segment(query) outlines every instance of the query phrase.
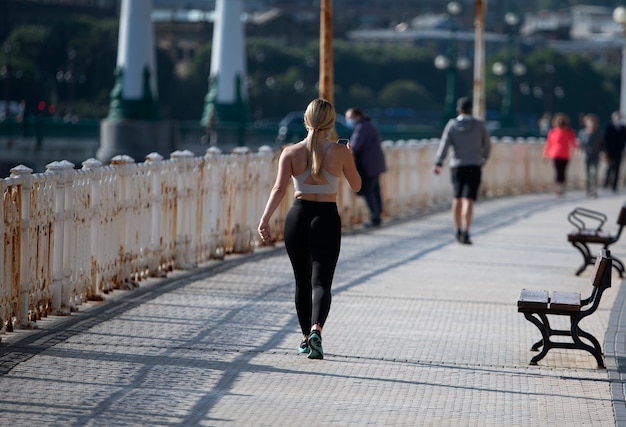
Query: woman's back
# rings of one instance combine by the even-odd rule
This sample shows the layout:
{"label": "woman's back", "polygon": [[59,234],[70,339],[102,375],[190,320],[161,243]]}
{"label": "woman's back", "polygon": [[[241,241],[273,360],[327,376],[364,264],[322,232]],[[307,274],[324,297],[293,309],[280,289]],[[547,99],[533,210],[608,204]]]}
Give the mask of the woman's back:
{"label": "woman's back", "polygon": [[[342,144],[337,144],[327,140],[327,148],[323,151],[322,165],[321,163],[322,168],[333,175],[338,176],[342,175],[343,167],[343,160],[338,152],[337,148],[343,148]],[[310,169],[309,160],[309,153],[306,145],[306,141],[302,141],[294,146],[293,147],[294,155],[292,161],[292,171],[294,176],[299,175]],[[311,182],[307,183],[314,183],[311,176]]]}
{"label": "woman's back", "polygon": [[[351,188],[356,192],[360,186],[360,178],[356,170],[353,165],[352,155],[346,146],[329,141],[326,141],[327,146],[322,155],[321,168],[322,171],[317,182],[311,173],[304,179],[304,184],[313,185],[325,185],[329,183],[327,178],[324,175],[323,171],[335,177],[345,176]],[[285,154],[291,166],[291,174],[294,178],[310,171],[310,154],[305,140],[285,149]],[[296,192],[295,197],[306,200],[317,201],[336,201],[336,193],[328,194],[306,192],[308,193]]]}
{"label": "woman's back", "polygon": [[569,159],[570,155],[570,148],[576,148],[576,135],[570,127],[566,126],[559,126],[551,129],[547,135],[546,144],[544,151],[544,157],[556,158]]}

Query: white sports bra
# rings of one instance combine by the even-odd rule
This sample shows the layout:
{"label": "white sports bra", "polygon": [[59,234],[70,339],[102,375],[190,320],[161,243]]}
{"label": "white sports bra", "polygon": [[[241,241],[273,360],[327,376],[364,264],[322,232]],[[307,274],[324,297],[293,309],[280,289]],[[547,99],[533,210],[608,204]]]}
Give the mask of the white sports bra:
{"label": "white sports bra", "polygon": [[[299,175],[291,177],[293,178],[294,191],[303,194],[332,194],[337,193],[340,177],[331,174],[323,168],[321,171],[327,182],[326,184],[306,184],[305,181],[311,174],[310,164],[306,171]],[[326,141],[323,146],[323,152],[325,153],[328,148],[333,142],[331,141]],[[302,142],[306,144],[306,140]]]}

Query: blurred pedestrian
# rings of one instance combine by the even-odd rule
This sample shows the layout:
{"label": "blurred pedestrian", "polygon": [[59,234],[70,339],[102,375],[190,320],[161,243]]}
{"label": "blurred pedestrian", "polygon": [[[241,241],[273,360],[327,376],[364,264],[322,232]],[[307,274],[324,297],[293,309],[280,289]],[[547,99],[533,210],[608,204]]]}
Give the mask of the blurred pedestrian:
{"label": "blurred pedestrian", "polygon": [[576,136],[570,125],[569,117],[563,113],[557,113],[553,116],[552,123],[552,127],[548,133],[543,152],[543,159],[552,159],[555,172],[555,194],[560,197],[564,196],[566,185],[566,171],[569,161],[571,153],[571,149],[577,147]]}
{"label": "blurred pedestrian", "polygon": [[30,137],[30,126],[31,114],[29,105],[27,104],[25,100],[21,100],[19,106],[19,111],[17,116],[16,121],[22,125],[22,133],[23,137]]}
{"label": "blurred pedestrian", "polygon": [[454,192],[451,210],[456,231],[457,241],[464,244],[472,244],[470,236],[470,229],[473,217],[473,205],[477,197],[482,175],[482,167],[486,162],[490,154],[491,148],[490,135],[483,121],[479,120],[472,116],[472,102],[470,98],[462,97],[457,102],[457,117],[448,121],[442,135],[432,171],[438,176],[441,172],[443,163],[451,146],[453,150],[450,160],[451,176]]}
{"label": "blurred pedestrian", "polygon": [[550,129],[551,115],[549,112],[545,112],[540,119],[539,118],[538,124],[540,135],[545,137],[549,131]]}
{"label": "blurred pedestrian", "polygon": [[582,118],[583,128],[579,133],[578,138],[578,143],[580,148],[584,154],[585,162],[587,196],[593,198],[597,197],[598,166],[601,152],[604,145],[604,137],[599,128],[599,124],[597,116],[593,114],[587,114]]}
{"label": "blurred pedestrian", "polygon": [[381,144],[379,133],[369,117],[363,114],[362,110],[358,108],[352,107],[347,110],[345,114],[346,123],[353,129],[349,144],[355,158],[356,166],[362,180],[362,187],[358,194],[364,197],[370,213],[370,221],[364,226],[369,227],[375,227],[380,226],[383,207],[380,186],[380,175],[386,171],[386,164],[383,150]]}
{"label": "blurred pedestrian", "polygon": [[613,192],[617,192],[621,164],[626,142],[626,127],[624,124],[622,114],[618,111],[614,111],[611,116],[611,122],[606,126],[604,134],[604,152],[606,156],[607,164],[607,168],[604,183],[604,188],[611,188]]}
{"label": "blurred pedestrian", "polygon": [[341,222],[336,203],[338,187],[341,176],[345,176],[351,189],[357,192],[361,186],[361,180],[356,169],[353,156],[348,147],[328,139],[335,124],[336,113],[333,106],[326,100],[316,98],[308,106],[304,114],[304,121],[307,131],[307,137],[298,143],[285,147],[280,155],[277,176],[258,226],[258,232],[264,243],[271,240],[271,232],[269,222],[285,195],[290,179],[294,185],[294,201],[286,216],[284,228],[285,245],[295,275],[295,305],[303,337],[298,349],[300,353],[306,353],[310,359],[323,359],[322,331],[331,306],[331,286],[340,250],[341,234]]}

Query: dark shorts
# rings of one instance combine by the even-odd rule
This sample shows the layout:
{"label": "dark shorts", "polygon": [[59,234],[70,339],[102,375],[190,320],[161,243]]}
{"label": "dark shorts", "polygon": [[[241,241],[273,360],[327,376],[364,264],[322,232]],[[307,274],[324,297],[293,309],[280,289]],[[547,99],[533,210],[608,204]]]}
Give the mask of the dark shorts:
{"label": "dark shorts", "polygon": [[451,179],[454,191],[454,198],[468,198],[476,201],[481,179],[481,166],[463,166],[455,168],[451,168]]}

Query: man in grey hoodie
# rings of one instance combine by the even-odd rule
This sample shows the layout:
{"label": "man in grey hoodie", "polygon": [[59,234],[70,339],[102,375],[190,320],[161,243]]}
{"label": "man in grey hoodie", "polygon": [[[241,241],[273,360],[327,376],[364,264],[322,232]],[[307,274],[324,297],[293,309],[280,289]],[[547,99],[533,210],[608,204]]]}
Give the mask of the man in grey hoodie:
{"label": "man in grey hoodie", "polygon": [[477,119],[472,116],[472,103],[471,99],[464,97],[457,100],[457,108],[458,116],[448,122],[444,129],[433,167],[433,173],[437,175],[441,173],[443,162],[447,155],[448,149],[452,146],[453,152],[449,162],[454,193],[451,210],[456,231],[456,237],[459,242],[465,244],[471,244],[470,231],[473,214],[473,204],[476,199],[481,180],[481,169],[489,156],[491,148],[490,135],[483,121]]}

